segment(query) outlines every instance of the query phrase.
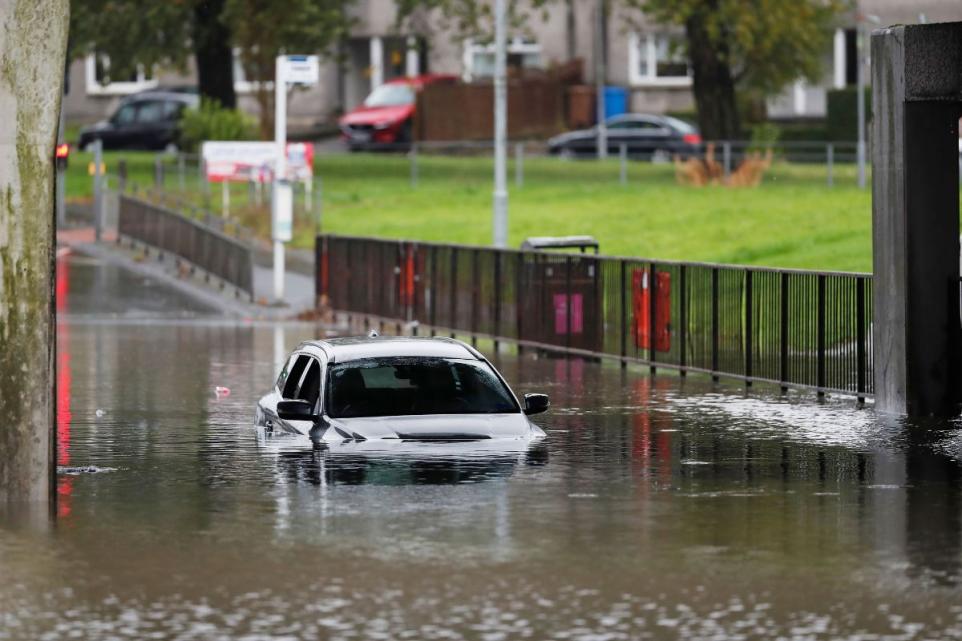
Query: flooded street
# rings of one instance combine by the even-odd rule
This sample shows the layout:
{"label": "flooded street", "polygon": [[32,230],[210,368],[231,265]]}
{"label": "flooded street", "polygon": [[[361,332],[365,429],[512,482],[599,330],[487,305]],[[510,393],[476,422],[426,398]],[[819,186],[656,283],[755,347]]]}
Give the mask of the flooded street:
{"label": "flooded street", "polygon": [[[325,331],[309,324],[267,325],[222,319],[177,293],[77,256],[59,265],[58,455],[58,515],[52,527],[35,515],[8,515],[0,528],[0,639],[127,638],[594,640],[649,639],[962,639],[962,439],[951,424],[909,425],[880,418],[846,398],[819,400],[812,394],[712,383],[708,377],[648,376],[647,369],[514,354],[492,358],[517,393],[547,392],[553,409],[534,418],[549,436],[526,450],[389,452],[314,448],[309,440],[259,434],[252,425],[255,402],[269,387],[290,348]],[[113,295],[117,279],[129,279],[123,301]]]}

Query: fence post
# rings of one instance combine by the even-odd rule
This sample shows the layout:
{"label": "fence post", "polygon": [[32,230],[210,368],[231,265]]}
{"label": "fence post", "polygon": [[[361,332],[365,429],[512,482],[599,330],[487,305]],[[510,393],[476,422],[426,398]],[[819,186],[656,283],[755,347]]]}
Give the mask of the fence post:
{"label": "fence post", "polygon": [[681,296],[679,313],[680,317],[679,322],[679,358],[680,374],[683,378],[687,373],[686,369],[687,361],[687,316],[688,312],[687,305],[687,266],[682,264],[679,269],[679,291]]}
{"label": "fence post", "polygon": [[619,180],[621,185],[627,185],[627,147],[626,143],[621,143],[619,149],[620,175]]}
{"label": "fence post", "polygon": [[826,373],[826,362],[825,358],[826,340],[826,276],[820,273],[817,277],[817,293],[816,308],[817,312],[816,323],[816,384],[818,396],[824,396],[824,392]]}
{"label": "fence post", "polygon": [[523,296],[522,292],[523,288],[523,284],[524,252],[520,251],[516,254],[517,258],[515,297],[515,317],[516,327],[518,356],[522,354],[523,348],[521,344],[522,337],[523,321],[522,304]]}
{"label": "fence post", "polygon": [[494,323],[493,332],[494,336],[493,349],[496,355],[499,350],[499,342],[498,338],[501,333],[501,326],[500,326],[502,306],[501,265],[503,252],[497,250],[494,256],[495,260],[494,271],[494,297],[495,297],[493,314],[494,316]]}
{"label": "fence post", "polygon": [[732,150],[730,141],[723,141],[723,157],[724,177],[727,182],[730,177],[732,168]]}
{"label": "fence post", "polygon": [[164,186],[164,175],[163,158],[161,154],[156,154],[154,161],[154,185],[157,190],[162,190]]}
{"label": "fence post", "polygon": [[413,142],[409,153],[410,165],[410,186],[415,189],[418,185],[418,146],[416,142]]}
{"label": "fence post", "polygon": [[479,248],[472,251],[472,298],[471,321],[471,338],[472,346],[477,346],[477,341],[478,321],[480,301],[480,283],[479,272],[480,252],[483,251]]}
{"label": "fence post", "polygon": [[746,386],[752,386],[753,369],[753,272],[747,268],[745,271],[745,338],[745,370]]}
{"label": "fence post", "polygon": [[653,375],[656,371],[655,365],[657,357],[656,337],[657,325],[656,319],[657,307],[657,268],[655,263],[649,264],[649,325],[648,329],[649,339],[649,351],[648,358],[650,365],[650,370]]}
{"label": "fence post", "polygon": [[858,277],[856,281],[856,358],[857,370],[856,385],[857,397],[860,402],[864,402],[866,387],[866,330],[865,287],[865,279]]}
{"label": "fence post", "polygon": [[517,187],[522,187],[524,180],[524,143],[518,142],[515,146],[515,181]]}
{"label": "fence post", "polygon": [[127,165],[125,159],[120,159],[117,163],[117,191],[125,194],[127,178]]}
{"label": "fence post", "polygon": [[449,326],[451,338],[455,338],[455,328],[457,316],[457,267],[458,247],[452,247],[451,254],[450,272],[451,276],[451,280],[450,293],[451,293],[450,308]]}
{"label": "fence post", "polygon": [[711,363],[712,379],[717,382],[719,378],[717,374],[719,367],[719,271],[717,267],[712,267],[711,272]]}
{"label": "fence post", "polygon": [[437,259],[438,251],[437,247],[432,247],[431,254],[430,279],[430,291],[431,295],[429,309],[429,323],[431,327],[430,332],[431,337],[436,336],[436,313],[438,294],[439,292],[437,274]]}
{"label": "fence post", "polygon": [[834,183],[833,168],[834,170],[834,144],[828,143],[826,148],[827,164],[827,186],[832,187]]}
{"label": "fence post", "polygon": [[780,370],[779,379],[782,384],[781,389],[782,393],[787,392],[787,383],[789,375],[788,359],[789,347],[789,273],[781,273],[781,289],[780,304],[781,308],[780,319]]}
{"label": "fence post", "polygon": [[570,254],[565,259],[566,276],[565,277],[566,296],[565,301],[566,306],[565,317],[565,347],[571,349],[571,339],[573,331],[572,312],[571,269],[572,263]]}
{"label": "fence post", "polygon": [[221,194],[222,216],[225,219],[229,218],[230,214],[230,196],[229,181],[225,179],[221,181]]}
{"label": "fence post", "polygon": [[627,308],[627,262],[622,259],[619,260],[620,270],[620,308],[621,312],[620,335],[620,342],[621,364],[622,368],[627,368],[627,336],[629,324],[629,316]]}
{"label": "fence post", "polygon": [[186,190],[185,163],[186,165],[184,154],[178,154],[178,184],[180,192],[184,193]]}

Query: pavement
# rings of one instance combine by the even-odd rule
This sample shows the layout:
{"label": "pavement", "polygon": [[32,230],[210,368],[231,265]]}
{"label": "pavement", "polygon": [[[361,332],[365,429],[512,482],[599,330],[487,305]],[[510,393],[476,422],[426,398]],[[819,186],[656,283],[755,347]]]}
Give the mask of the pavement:
{"label": "pavement", "polygon": [[315,310],[314,282],[312,276],[290,269],[285,272],[285,295],[283,304],[273,304],[273,268],[264,265],[264,260],[255,261],[253,277],[254,293],[252,301],[246,292],[242,292],[229,284],[222,283],[215,277],[208,277],[198,272],[192,272],[187,266],[168,253],[161,256],[154,250],[139,244],[133,246],[127,241],[118,245],[116,234],[108,231],[98,243],[92,226],[57,230],[58,256],[72,251],[114,264],[138,274],[160,281],[181,292],[217,309],[223,314],[247,319],[290,320],[312,316]]}

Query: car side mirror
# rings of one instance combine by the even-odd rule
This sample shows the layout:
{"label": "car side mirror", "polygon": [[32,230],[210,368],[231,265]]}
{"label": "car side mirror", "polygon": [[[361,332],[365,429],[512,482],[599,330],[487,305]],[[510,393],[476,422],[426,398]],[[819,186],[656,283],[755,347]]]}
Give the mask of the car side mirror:
{"label": "car side mirror", "polygon": [[305,400],[282,400],[277,403],[277,414],[280,419],[289,420],[317,421],[317,415],[314,414],[314,409],[313,404]]}
{"label": "car side mirror", "polygon": [[533,394],[525,394],[524,399],[524,413],[527,415],[531,415],[545,412],[550,406],[548,394],[532,393]]}

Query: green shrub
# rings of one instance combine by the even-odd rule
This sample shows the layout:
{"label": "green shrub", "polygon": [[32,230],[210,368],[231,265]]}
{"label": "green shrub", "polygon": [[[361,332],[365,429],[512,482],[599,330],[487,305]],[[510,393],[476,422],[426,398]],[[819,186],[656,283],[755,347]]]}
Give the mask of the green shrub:
{"label": "green shrub", "polygon": [[[827,94],[827,133],[831,141],[857,141],[857,89],[849,86],[849,88],[830,90]],[[865,94],[866,122],[870,121],[872,116],[871,95],[871,90],[867,88]]]}
{"label": "green shrub", "polygon": [[257,138],[256,122],[253,118],[238,110],[225,108],[215,101],[203,99],[199,107],[185,111],[180,123],[180,140],[182,148],[186,151],[195,152],[202,142],[208,140],[249,140]]}

